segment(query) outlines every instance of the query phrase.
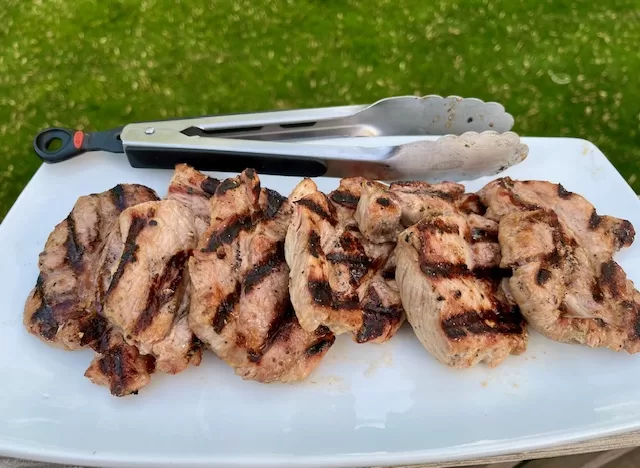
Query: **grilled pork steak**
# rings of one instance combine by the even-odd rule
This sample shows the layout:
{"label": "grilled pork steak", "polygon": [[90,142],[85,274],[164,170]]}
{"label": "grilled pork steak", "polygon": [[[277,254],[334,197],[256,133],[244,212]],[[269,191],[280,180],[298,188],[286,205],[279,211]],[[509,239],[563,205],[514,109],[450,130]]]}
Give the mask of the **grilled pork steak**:
{"label": "grilled pork steak", "polygon": [[211,224],[199,243],[189,263],[192,292],[189,323],[194,333],[220,357],[236,369],[236,373],[244,378],[263,382],[300,380],[305,378],[317,365],[333,343],[334,337],[325,327],[305,332],[300,326],[291,307],[288,288],[289,271],[284,259],[284,238],[291,216],[291,206],[287,199],[271,190],[261,188],[259,177],[253,170],[247,169],[240,176],[223,181],[217,188],[215,195],[211,200]]}
{"label": "grilled pork steak", "polygon": [[616,251],[631,244],[636,233],[628,221],[598,214],[592,205],[581,196],[568,191],[561,185],[540,181],[513,181],[507,177],[490,183],[478,193],[487,207],[487,216],[500,222],[499,237],[502,254],[502,266],[513,269],[513,275],[509,281],[511,292],[531,326],[549,338],[560,341],[627,351],[633,353],[640,351],[640,295],[619,265],[611,258]]}
{"label": "grilled pork steak", "polygon": [[[195,223],[193,213],[180,202],[165,200],[139,204],[124,211],[120,216],[106,243],[99,268],[96,296],[96,309],[107,319],[114,330],[121,333],[128,344],[137,346],[141,353],[155,355],[159,363],[181,359],[173,354],[186,355],[192,353],[189,341],[183,349],[174,349],[165,342],[180,317],[180,307],[183,302],[187,284],[185,270],[188,258],[196,244]],[[190,360],[183,359],[185,368]],[[186,311],[186,305],[181,308]]]}
{"label": "grilled pork steak", "polygon": [[285,246],[286,259],[291,270],[289,288],[294,309],[302,327],[309,332],[324,325],[335,333],[351,333],[357,342],[377,341],[382,342],[393,336],[404,320],[404,314],[393,275],[393,243],[375,244],[366,240],[360,232],[354,218],[355,211],[360,197],[361,187],[365,180],[361,178],[342,179],[338,189],[327,196],[318,190],[315,184],[309,179],[303,180],[294,190],[291,196],[294,207],[293,219],[288,229]]}
{"label": "grilled pork steak", "polygon": [[105,321],[96,315],[92,304],[95,281],[95,267],[107,234],[122,211],[137,204],[158,199],[154,191],[144,186],[126,184],[117,186],[105,192],[80,197],[67,218],[56,226],[48,239],[39,259],[40,274],[35,287],[27,299],[24,312],[24,324],[28,331],[50,344],[73,350],[89,345],[98,340],[104,330]]}
{"label": "grilled pork steak", "polygon": [[421,343],[440,361],[450,366],[464,368],[483,362],[493,367],[499,364],[510,354],[520,354],[526,350],[527,335],[524,321],[516,305],[508,300],[500,285],[506,273],[498,268],[500,257],[497,241],[498,225],[477,215],[466,216],[451,206],[448,212],[440,214],[431,213],[416,224],[401,233],[398,240],[396,277],[408,319]]}

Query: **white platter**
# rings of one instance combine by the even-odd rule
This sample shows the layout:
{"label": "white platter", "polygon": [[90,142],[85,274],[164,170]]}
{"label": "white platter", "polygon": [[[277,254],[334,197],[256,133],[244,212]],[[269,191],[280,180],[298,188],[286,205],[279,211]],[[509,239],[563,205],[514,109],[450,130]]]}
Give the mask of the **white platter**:
{"label": "white platter", "polygon": [[[156,375],[140,395],[118,399],[82,376],[92,356],[91,351],[67,352],[48,347],[22,328],[23,303],[37,276],[37,257],[52,227],[66,216],[79,195],[108,189],[121,181],[147,184],[164,196],[171,171],[131,169],[123,155],[91,153],[68,162],[41,167],[0,227],[0,455],[95,466],[273,466],[368,466],[456,460],[525,451],[640,429],[640,356],[555,343],[533,333],[527,353],[509,358],[495,370],[482,365],[469,370],[453,370],[439,364],[423,349],[406,325],[392,341],[382,345],[357,345],[342,335],[309,380],[296,385],[264,384],[243,381],[209,352],[202,365],[176,376]],[[573,139],[525,138],[531,150],[527,161],[502,173],[514,178],[551,180],[587,197],[601,213],[623,217],[640,227],[640,201],[600,151],[589,142]],[[640,245],[636,244],[616,257],[633,281],[640,284]],[[300,179],[262,176],[263,184],[287,194]],[[329,191],[337,185],[337,180],[319,179],[320,189]],[[488,179],[468,183],[469,190],[479,189]]]}

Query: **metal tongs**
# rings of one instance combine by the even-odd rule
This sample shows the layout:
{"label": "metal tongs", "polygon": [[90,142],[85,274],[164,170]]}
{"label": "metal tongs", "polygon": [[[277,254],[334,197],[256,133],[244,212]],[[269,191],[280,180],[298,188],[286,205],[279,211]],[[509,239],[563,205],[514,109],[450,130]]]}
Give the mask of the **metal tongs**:
{"label": "metal tongs", "polygon": [[[89,133],[60,128],[50,128],[39,133],[34,140],[35,151],[43,161],[50,163],[63,161],[87,151],[100,150],[126,154],[131,165],[140,168],[172,168],[179,163],[187,163],[201,170],[237,172],[249,166],[264,174],[347,177],[358,175],[370,178],[388,180],[411,178],[462,180],[493,174],[521,161],[526,157],[528,149],[511,130],[514,120],[501,105],[472,98],[429,96],[423,97],[405,96],[384,99],[370,105],[348,106],[216,116],[189,119],[134,123],[109,131]],[[390,143],[386,137],[410,137],[410,144],[401,138]],[[53,151],[52,142],[59,139],[60,147]],[[339,138],[339,143],[326,141]],[[428,136],[440,135],[436,140]]]}

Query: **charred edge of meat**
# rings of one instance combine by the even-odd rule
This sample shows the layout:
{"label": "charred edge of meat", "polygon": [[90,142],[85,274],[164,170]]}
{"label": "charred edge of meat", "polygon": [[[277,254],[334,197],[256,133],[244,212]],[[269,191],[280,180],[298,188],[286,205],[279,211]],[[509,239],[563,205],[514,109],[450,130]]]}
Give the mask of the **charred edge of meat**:
{"label": "charred edge of meat", "polygon": [[350,232],[359,232],[356,227],[356,231],[347,230],[340,236],[339,241],[341,248],[347,252],[357,252],[362,255],[365,255],[365,250],[363,245],[359,239]]}
{"label": "charred edge of meat", "polygon": [[37,279],[35,289],[33,295],[40,299],[41,304],[31,317],[31,324],[36,325],[39,335],[47,340],[52,341],[57,335],[59,324],[54,316],[54,312],[52,308],[48,303],[43,290],[43,284],[44,280],[42,274],[40,274]]}
{"label": "charred edge of meat", "polygon": [[596,209],[594,208],[590,217],[589,222],[589,228],[593,230],[597,228],[601,224],[602,220],[602,216],[598,215]]}
{"label": "charred edge of meat", "polygon": [[221,182],[216,189],[215,195],[219,196],[224,195],[228,191],[239,187],[240,183],[237,179],[233,178],[229,178]]}
{"label": "charred edge of meat", "polygon": [[67,220],[67,227],[68,235],[65,244],[67,253],[66,258],[74,271],[74,272],[79,273],[83,267],[83,260],[84,250],[82,245],[78,243],[75,220],[71,212],[66,220]]}
{"label": "charred edge of meat", "polygon": [[124,190],[124,188],[120,183],[110,190],[113,202],[119,213],[125,210],[127,206]]}
{"label": "charred edge of meat", "polygon": [[238,282],[234,290],[223,299],[219,305],[213,318],[212,323],[213,328],[216,333],[220,334],[226,325],[229,316],[239,301],[241,293],[241,283]]}
{"label": "charred edge of meat", "polygon": [[287,297],[275,307],[279,313],[271,323],[267,332],[264,342],[260,348],[256,350],[248,350],[248,357],[250,361],[255,363],[259,362],[264,354],[270,349],[274,342],[279,341],[288,341],[291,330],[291,326],[295,320],[295,312],[289,298]]}
{"label": "charred edge of meat", "polygon": [[504,177],[506,178],[498,179],[498,185],[505,190],[507,195],[514,206],[521,208],[525,210],[538,210],[542,208],[537,204],[525,201],[523,198],[513,191],[514,183],[512,179],[508,177]]}
{"label": "charred edge of meat", "polygon": [[453,194],[447,192],[435,190],[430,190],[432,191],[427,191],[427,194],[437,197],[449,202],[454,202],[456,198]]}
{"label": "charred edge of meat", "polygon": [[210,196],[214,195],[217,189],[220,184],[220,180],[208,176],[200,183],[200,187],[203,192]]}
{"label": "charred edge of meat", "polygon": [[618,247],[625,247],[629,246],[633,243],[635,235],[635,230],[633,226],[630,222],[626,220],[622,220],[620,224],[614,231],[614,235],[618,242]]}
{"label": "charred edge of meat", "polygon": [[251,168],[247,168],[244,172],[247,177],[251,180],[252,180],[256,177],[256,173],[255,169]]}
{"label": "charred edge of meat", "polygon": [[182,281],[186,262],[191,254],[189,251],[180,251],[173,255],[165,265],[161,274],[154,277],[149,288],[145,308],[134,325],[134,332],[137,334],[145,330],[149,327],[160,310],[171,298]]}
{"label": "charred edge of meat", "polygon": [[541,286],[543,285],[550,279],[552,275],[550,271],[544,268],[540,268],[536,276],[536,283]]}
{"label": "charred edge of meat", "polygon": [[602,263],[601,272],[599,279],[599,284],[601,288],[607,290],[610,294],[612,298],[617,298],[621,295],[626,283],[624,273],[617,263],[612,260]]}
{"label": "charred edge of meat", "polygon": [[322,339],[313,345],[308,348],[305,353],[307,357],[311,357],[324,354],[331,347],[335,341],[335,336],[331,335],[327,337]]}
{"label": "charred edge of meat", "polygon": [[272,219],[280,210],[282,206],[287,199],[281,195],[276,191],[269,189],[265,189],[267,197],[267,205],[264,211],[265,219]]}
{"label": "charred edge of meat", "polygon": [[390,198],[380,197],[376,199],[376,203],[384,207],[388,207],[391,203]]}
{"label": "charred edge of meat", "polygon": [[426,219],[419,222],[416,226],[419,231],[423,232],[427,231],[443,233],[454,234],[459,235],[460,233],[459,226],[455,224],[448,224],[441,219]]}
{"label": "charred edge of meat", "polygon": [[314,302],[322,306],[329,307],[335,309],[343,309],[352,310],[359,307],[359,302],[356,295],[345,297],[335,293],[332,289],[328,281],[324,280],[312,280],[308,282],[308,289]]}
{"label": "charred edge of meat", "polygon": [[323,325],[321,325],[315,330],[314,334],[317,336],[320,336],[331,335],[332,333],[329,328]]}
{"label": "charred edge of meat", "polygon": [[89,320],[87,324],[83,328],[83,335],[80,342],[81,346],[88,346],[99,341],[105,334],[108,327],[108,321],[103,317],[94,314]]}
{"label": "charred edge of meat", "polygon": [[255,264],[251,270],[247,272],[243,280],[244,291],[246,295],[265,278],[280,267],[284,262],[284,242],[281,241],[274,244],[271,249],[263,259],[259,263]]}
{"label": "charred edge of meat", "polygon": [[562,185],[563,184],[558,184],[557,189],[558,196],[563,199],[567,199],[570,198],[573,193],[565,189]]}
{"label": "charred edge of meat", "polygon": [[204,343],[198,338],[194,335],[193,334],[191,341],[188,352],[187,353],[187,358],[191,358],[192,356],[200,351],[204,348]]}
{"label": "charred edge of meat", "polygon": [[139,248],[136,242],[137,238],[146,225],[145,219],[143,218],[135,217],[132,221],[125,243],[122,255],[121,256],[120,261],[108,287],[106,294],[108,296],[116,286],[123,275],[127,265],[136,261],[136,253]]}
{"label": "charred edge of meat", "polygon": [[349,208],[353,209],[357,208],[358,203],[360,198],[346,191],[335,190],[330,194],[330,198],[336,203]]}
{"label": "charred edge of meat", "polygon": [[343,264],[349,267],[350,280],[352,284],[357,285],[360,281],[367,273],[372,265],[372,261],[365,255],[333,252],[326,255],[326,259],[333,264]]}
{"label": "charred edge of meat", "polygon": [[356,334],[355,339],[358,343],[362,343],[370,341],[383,336],[386,330],[394,326],[401,318],[403,313],[403,309],[400,305],[384,306],[378,294],[374,288],[369,288],[363,307],[363,324]]}
{"label": "charred edge of meat", "polygon": [[448,338],[453,339],[459,339],[465,337],[469,334],[473,335],[492,334],[502,334],[506,335],[517,334],[522,334],[524,327],[523,319],[517,306],[511,307],[502,307],[497,310],[471,311],[465,312],[446,319],[442,320],[441,324],[444,331]]}
{"label": "charred edge of meat", "polygon": [[320,217],[328,222],[334,227],[337,223],[334,214],[331,210],[332,207],[329,203],[328,206],[330,207],[330,211],[325,211],[324,208],[314,201],[307,198],[303,198],[295,202],[296,203],[308,209]]}
{"label": "charred edge of meat", "polygon": [[[134,347],[124,344],[120,344],[108,350],[98,361],[100,371],[107,377],[110,383],[110,390],[113,395],[121,397],[126,395],[129,381],[134,380],[138,371],[135,364],[137,351]],[[142,371],[150,374],[155,371],[155,358],[149,355],[141,356],[144,361],[145,367]],[[137,394],[137,390],[132,393]]]}
{"label": "charred edge of meat", "polygon": [[479,228],[472,228],[470,233],[471,235],[471,243],[484,243],[486,242],[491,243],[498,243],[498,233],[494,230],[487,230]]}
{"label": "charred edge of meat", "polygon": [[321,247],[321,240],[319,234],[315,231],[311,231],[309,235],[308,241],[308,245],[309,253],[315,258],[319,258],[322,252]]}
{"label": "charred edge of meat", "polygon": [[220,230],[213,233],[212,234],[209,240],[206,248],[201,251],[206,252],[213,252],[223,245],[231,243],[239,234],[242,231],[247,231],[252,230],[255,226],[255,218],[249,214],[245,214],[238,216],[234,216],[227,225]]}

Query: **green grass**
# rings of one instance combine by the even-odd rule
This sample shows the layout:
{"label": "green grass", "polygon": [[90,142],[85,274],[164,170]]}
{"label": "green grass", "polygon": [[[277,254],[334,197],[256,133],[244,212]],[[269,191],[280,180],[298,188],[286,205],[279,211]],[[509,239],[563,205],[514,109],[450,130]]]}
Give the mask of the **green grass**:
{"label": "green grass", "polygon": [[384,96],[410,94],[454,94],[500,101],[516,118],[515,130],[524,135],[571,136],[589,138],[606,153],[637,192],[640,188],[640,115],[638,77],[640,66],[640,3],[636,0],[586,1],[428,0],[229,0],[225,1],[125,0],[0,0],[0,220],[40,163],[30,148],[33,136],[42,128],[53,125],[98,130],[134,121],[241,111],[371,102]]}

